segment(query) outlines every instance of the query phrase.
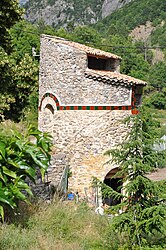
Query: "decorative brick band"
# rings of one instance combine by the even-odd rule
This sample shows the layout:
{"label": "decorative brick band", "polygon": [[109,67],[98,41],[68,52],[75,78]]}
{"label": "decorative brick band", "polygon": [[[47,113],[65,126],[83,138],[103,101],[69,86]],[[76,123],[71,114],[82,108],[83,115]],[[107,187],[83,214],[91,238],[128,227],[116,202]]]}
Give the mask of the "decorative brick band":
{"label": "decorative brick band", "polygon": [[61,107],[57,107],[57,110],[131,110],[131,106],[59,106]]}
{"label": "decorative brick band", "polygon": [[42,97],[39,108],[39,111],[41,111],[41,108],[43,100],[47,97],[49,97],[53,99],[55,101],[58,112],[60,110],[131,110],[132,112],[132,114],[138,114],[138,109],[137,111],[136,105],[135,90],[133,86],[132,91],[132,98],[131,105],[129,106],[97,106],[99,105],[93,106],[86,106],[84,105],[80,106],[76,105],[72,106],[60,106],[59,101],[56,96],[51,93],[47,93]]}

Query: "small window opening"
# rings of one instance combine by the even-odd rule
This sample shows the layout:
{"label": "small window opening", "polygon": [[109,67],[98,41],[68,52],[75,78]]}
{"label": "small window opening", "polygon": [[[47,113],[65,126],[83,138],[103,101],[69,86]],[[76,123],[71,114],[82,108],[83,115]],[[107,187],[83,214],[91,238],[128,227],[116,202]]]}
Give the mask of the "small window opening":
{"label": "small window opening", "polygon": [[88,56],[88,68],[90,69],[105,70],[106,68],[106,59],[97,58]]}
{"label": "small window opening", "polygon": [[116,60],[111,58],[107,59],[109,58],[99,58],[93,57],[88,55],[88,68],[90,69],[103,70],[116,71],[117,69],[118,64]]}

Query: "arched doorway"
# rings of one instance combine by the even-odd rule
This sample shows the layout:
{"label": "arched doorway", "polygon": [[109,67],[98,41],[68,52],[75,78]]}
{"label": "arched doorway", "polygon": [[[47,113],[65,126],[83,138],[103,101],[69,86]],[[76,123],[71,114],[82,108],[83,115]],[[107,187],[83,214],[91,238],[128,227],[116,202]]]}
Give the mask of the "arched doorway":
{"label": "arched doorway", "polygon": [[[114,190],[120,193],[121,193],[122,189],[123,182],[123,178],[121,177],[114,177],[117,172],[118,172],[118,168],[115,168],[110,171],[109,171],[105,177],[104,182],[106,185],[110,187]],[[122,199],[116,199],[111,196],[109,197],[107,197],[103,198],[103,202],[108,205],[111,206],[115,205],[120,204],[121,200]]]}

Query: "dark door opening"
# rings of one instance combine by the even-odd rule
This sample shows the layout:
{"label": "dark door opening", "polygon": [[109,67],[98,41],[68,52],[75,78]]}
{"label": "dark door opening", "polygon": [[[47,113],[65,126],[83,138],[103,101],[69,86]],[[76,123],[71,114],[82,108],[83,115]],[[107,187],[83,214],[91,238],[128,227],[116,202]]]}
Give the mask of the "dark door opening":
{"label": "dark door opening", "polygon": [[[110,187],[114,190],[120,193],[121,193],[122,185],[123,181],[122,183],[122,178],[105,178],[104,183]],[[111,196],[109,197],[105,197],[103,200],[103,202],[110,206],[111,206],[115,205],[120,204],[121,200],[122,199],[116,199]]]}

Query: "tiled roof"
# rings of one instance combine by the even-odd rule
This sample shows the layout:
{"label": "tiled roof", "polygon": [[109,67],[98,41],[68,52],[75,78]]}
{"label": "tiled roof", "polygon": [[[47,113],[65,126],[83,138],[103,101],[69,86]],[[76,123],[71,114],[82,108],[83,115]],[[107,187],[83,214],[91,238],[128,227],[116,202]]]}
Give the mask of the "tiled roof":
{"label": "tiled roof", "polygon": [[117,81],[117,83],[120,83],[128,85],[146,85],[146,82],[135,78],[130,76],[115,72],[103,70],[86,69],[85,76],[88,78],[94,78],[94,79],[102,81],[107,82]]}
{"label": "tiled roof", "polygon": [[[84,51],[85,52],[89,55],[96,57],[109,58],[117,59],[121,60],[121,57],[111,53],[103,51],[102,50],[93,48],[82,44],[71,41],[69,41],[59,37],[53,37],[52,35],[52,38],[55,42],[68,45],[80,50]],[[49,37],[51,37],[50,35]]]}

